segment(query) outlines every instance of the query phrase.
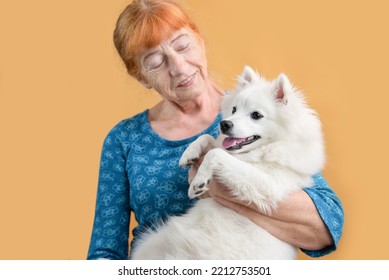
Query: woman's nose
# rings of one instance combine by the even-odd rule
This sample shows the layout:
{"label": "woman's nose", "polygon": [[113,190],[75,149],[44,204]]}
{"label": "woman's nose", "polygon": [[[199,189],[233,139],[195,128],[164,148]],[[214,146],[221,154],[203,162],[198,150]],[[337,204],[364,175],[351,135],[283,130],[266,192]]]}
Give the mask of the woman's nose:
{"label": "woman's nose", "polygon": [[168,59],[169,67],[169,71],[171,76],[177,76],[185,73],[186,62],[182,54],[174,53],[170,55]]}

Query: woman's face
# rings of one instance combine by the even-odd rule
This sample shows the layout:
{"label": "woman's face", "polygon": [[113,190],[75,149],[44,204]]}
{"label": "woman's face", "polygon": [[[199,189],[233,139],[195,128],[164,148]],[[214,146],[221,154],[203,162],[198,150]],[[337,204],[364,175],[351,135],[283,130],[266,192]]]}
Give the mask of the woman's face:
{"label": "woman's face", "polygon": [[173,33],[171,37],[161,42],[158,46],[144,51],[139,56],[141,68],[141,81],[146,87],[153,88],[165,98],[178,103],[192,100],[204,92],[208,77],[207,68],[207,63],[203,41],[196,36],[190,29],[183,28]]}

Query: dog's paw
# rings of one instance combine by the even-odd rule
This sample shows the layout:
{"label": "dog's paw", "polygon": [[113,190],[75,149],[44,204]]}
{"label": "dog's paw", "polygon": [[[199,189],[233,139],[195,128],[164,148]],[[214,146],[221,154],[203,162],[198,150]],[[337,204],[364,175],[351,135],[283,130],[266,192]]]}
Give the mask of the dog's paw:
{"label": "dog's paw", "polygon": [[179,162],[178,163],[181,167],[191,165],[197,161],[204,153],[206,153],[207,149],[210,145],[211,142],[212,144],[212,137],[209,135],[202,135],[189,145],[184,152],[181,157]]}
{"label": "dog's paw", "polygon": [[196,139],[193,143],[192,142],[184,152],[179,161],[179,165],[183,167],[184,166],[192,165],[195,162],[201,157],[209,150],[213,148],[214,146],[214,139],[211,135],[205,134]]}
{"label": "dog's paw", "polygon": [[202,180],[198,178],[195,178],[199,176],[196,176],[192,182],[188,191],[188,197],[192,199],[200,196],[209,190],[208,186],[210,181],[210,179]]}
{"label": "dog's paw", "polygon": [[200,153],[199,149],[194,148],[196,147],[189,146],[184,152],[179,161],[179,166],[183,167],[191,165],[196,162],[199,158],[200,157]]}
{"label": "dog's paw", "polygon": [[191,198],[199,197],[207,191],[209,190],[209,184],[212,177],[213,176],[214,166],[215,161],[213,156],[214,152],[214,150],[212,150],[206,154],[200,166],[197,171],[197,172],[190,185],[190,187],[188,191],[188,196]]}

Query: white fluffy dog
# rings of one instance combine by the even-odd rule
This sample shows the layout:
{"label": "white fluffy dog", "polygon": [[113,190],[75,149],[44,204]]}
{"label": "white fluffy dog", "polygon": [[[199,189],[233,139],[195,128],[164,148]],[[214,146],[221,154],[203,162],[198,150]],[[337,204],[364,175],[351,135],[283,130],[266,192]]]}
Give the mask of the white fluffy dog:
{"label": "white fluffy dog", "polygon": [[[236,91],[225,96],[222,103],[223,120],[220,124],[221,135],[216,140],[209,135],[201,136],[189,146],[180,159],[180,166],[188,165],[205,154],[204,158],[189,188],[189,194],[191,198],[197,197],[207,191],[210,180],[215,177],[228,188],[234,196],[248,204],[253,203],[262,211],[269,214],[286,195],[298,189],[311,186],[313,174],[321,170],[325,161],[321,124],[315,112],[307,106],[302,94],[295,89],[284,74],[280,74],[278,78],[270,82],[261,77],[247,65],[238,80]],[[155,231],[146,232],[132,253],[132,259],[296,259],[296,248],[276,238],[246,218],[227,208],[220,205],[211,198],[201,199],[184,215],[172,217]]]}

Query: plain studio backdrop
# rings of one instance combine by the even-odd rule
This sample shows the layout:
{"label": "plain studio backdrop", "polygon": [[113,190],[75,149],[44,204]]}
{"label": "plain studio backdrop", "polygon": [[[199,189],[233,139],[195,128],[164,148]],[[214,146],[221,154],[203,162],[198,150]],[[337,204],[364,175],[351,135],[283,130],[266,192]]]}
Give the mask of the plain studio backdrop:
{"label": "plain studio backdrop", "polygon": [[[143,88],[128,76],[114,48],[112,34],[117,17],[129,1],[76,1],[28,0],[16,1],[0,0],[0,247],[0,259],[86,259],[94,213],[100,153],[104,137],[117,122],[152,106],[161,99],[157,94]],[[310,105],[318,112],[323,123],[328,161],[322,173],[342,200],[345,211],[344,233],[337,252],[322,259],[389,259],[389,225],[387,221],[389,189],[387,178],[389,153],[388,120],[388,73],[389,57],[388,16],[389,4],[386,0],[356,1],[320,1],[298,0],[294,1],[230,0],[184,0],[183,4],[198,23],[206,42],[210,73],[225,90],[231,88],[245,65],[250,65],[271,80],[281,72],[286,73],[294,84],[304,92]],[[300,253],[299,259],[308,259]]]}

